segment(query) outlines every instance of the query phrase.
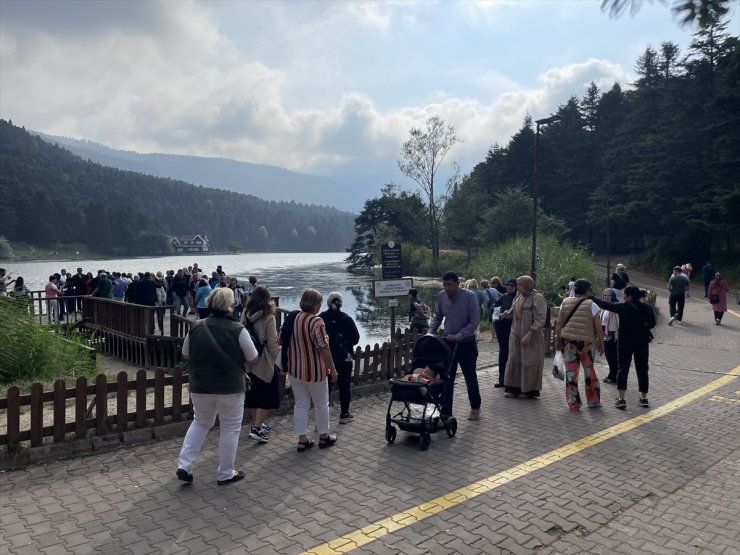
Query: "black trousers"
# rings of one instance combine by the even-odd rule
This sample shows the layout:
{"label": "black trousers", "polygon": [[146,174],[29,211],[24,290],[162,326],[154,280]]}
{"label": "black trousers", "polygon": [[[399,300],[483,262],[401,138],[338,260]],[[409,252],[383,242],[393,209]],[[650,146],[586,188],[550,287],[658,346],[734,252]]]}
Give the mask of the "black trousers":
{"label": "black trousers", "polygon": [[682,321],[683,314],[685,302],[685,294],[671,294],[669,297],[669,306],[670,316],[675,317],[678,321]]}
{"label": "black trousers", "polygon": [[499,347],[498,362],[499,369],[498,378],[498,384],[503,387],[504,383],[505,371],[509,355],[509,340],[511,332],[511,320],[507,322],[502,322],[498,321],[494,322],[494,326]]}
{"label": "black trousers", "polygon": [[714,311],[715,320],[717,320],[721,322],[722,318],[723,318],[724,312]]}
{"label": "black trousers", "polygon": [[[351,400],[351,389],[353,362],[351,361],[343,361],[335,364],[338,374],[337,386],[339,390],[340,406],[340,414],[345,414],[349,412],[349,407]],[[334,384],[329,380],[329,393],[331,393]]]}
{"label": "black trousers", "polygon": [[607,378],[614,382],[618,381],[617,380],[619,366],[618,357],[618,342],[613,339],[609,341],[605,341],[605,355],[609,368],[609,372]]}
{"label": "black trousers", "polygon": [[648,375],[649,365],[649,343],[639,344],[619,340],[618,349],[619,368],[617,378],[617,386],[619,390],[626,390],[630,365],[634,355],[635,368],[638,381],[638,389],[642,394],[647,394],[649,389],[649,379]]}

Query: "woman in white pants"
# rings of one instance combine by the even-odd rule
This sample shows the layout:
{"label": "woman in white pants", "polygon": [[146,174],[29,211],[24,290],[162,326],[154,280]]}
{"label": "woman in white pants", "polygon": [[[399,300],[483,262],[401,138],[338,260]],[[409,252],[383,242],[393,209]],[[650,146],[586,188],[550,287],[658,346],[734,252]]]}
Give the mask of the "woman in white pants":
{"label": "woman in white pants", "polygon": [[179,479],[188,483],[193,481],[192,466],[200,451],[209,431],[214,426],[217,415],[220,423],[219,452],[219,465],[217,473],[217,485],[224,485],[241,480],[245,476],[243,471],[234,469],[234,465],[243,416],[244,397],[246,388],[244,362],[255,363],[258,357],[257,351],[246,329],[231,318],[234,302],[233,292],[227,288],[217,288],[208,296],[206,303],[211,315],[193,324],[184,341],[182,350],[183,358],[191,360],[189,386],[194,413],[194,419],[188,430],[181,450],[176,474]]}
{"label": "woman in white pants", "polygon": [[324,322],[316,313],[320,310],[322,303],[322,295],[314,289],[307,289],[303,292],[300,302],[300,311],[289,314],[281,328],[280,341],[284,353],[283,366],[290,373],[292,390],[295,399],[294,414],[294,430],[298,438],[297,452],[303,452],[314,446],[314,442],[307,438],[309,408],[312,400],[315,408],[316,424],[319,435],[319,448],[323,449],[336,444],[336,436],[329,434],[329,401],[328,380],[336,380],[337,372],[332,359],[329,347],[329,341]]}

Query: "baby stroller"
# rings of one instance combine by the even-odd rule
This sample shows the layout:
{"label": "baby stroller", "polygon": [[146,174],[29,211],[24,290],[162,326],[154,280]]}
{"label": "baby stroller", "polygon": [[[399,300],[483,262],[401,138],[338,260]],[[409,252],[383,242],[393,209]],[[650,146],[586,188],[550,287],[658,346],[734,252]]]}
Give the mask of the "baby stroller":
{"label": "baby stroller", "polygon": [[[394,424],[404,431],[420,434],[420,448],[425,451],[431,443],[431,433],[436,430],[441,417],[441,400],[445,382],[448,378],[452,359],[452,352],[446,341],[439,336],[425,335],[417,340],[414,346],[412,355],[413,359],[409,373],[414,369],[428,366],[439,373],[439,380],[428,384],[411,382],[400,379],[391,379],[391,399],[387,410],[385,436],[388,443],[394,444],[397,431]],[[442,420],[448,436],[452,437],[456,434],[457,424],[455,417],[450,416]],[[403,403],[403,407],[397,414],[392,413],[393,402]]]}

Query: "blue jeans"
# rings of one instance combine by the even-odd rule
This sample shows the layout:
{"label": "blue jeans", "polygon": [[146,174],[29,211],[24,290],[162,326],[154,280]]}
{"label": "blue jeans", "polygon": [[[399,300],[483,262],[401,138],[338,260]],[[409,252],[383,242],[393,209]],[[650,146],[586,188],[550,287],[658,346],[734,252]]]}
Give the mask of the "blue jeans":
{"label": "blue jeans", "polygon": [[476,367],[478,352],[477,345],[475,341],[469,342],[458,342],[449,344],[453,350],[451,369],[449,378],[445,382],[442,397],[442,415],[447,416],[451,416],[452,412],[454,385],[456,374],[458,364],[459,364],[466,383],[469,401],[472,409],[479,409],[481,405],[481,399],[476,371]]}
{"label": "blue jeans", "polygon": [[[181,297],[177,295],[173,295],[174,307],[174,313],[183,317],[187,317],[189,310],[189,301],[188,297]],[[181,315],[180,307],[184,308]]]}

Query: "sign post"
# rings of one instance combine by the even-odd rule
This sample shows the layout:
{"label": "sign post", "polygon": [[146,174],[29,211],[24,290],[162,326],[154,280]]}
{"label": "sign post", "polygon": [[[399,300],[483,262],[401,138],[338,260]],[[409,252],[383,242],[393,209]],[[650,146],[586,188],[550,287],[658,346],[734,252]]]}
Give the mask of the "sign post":
{"label": "sign post", "polygon": [[401,249],[400,243],[395,243],[394,241],[390,241],[386,244],[381,245],[381,255],[382,279],[401,279],[403,274],[402,270]]}
{"label": "sign post", "polygon": [[395,332],[395,309],[398,305],[398,296],[407,295],[408,291],[413,285],[413,279],[384,279],[373,281],[374,294],[376,298],[380,298],[387,297],[391,315],[391,339],[393,340]]}

